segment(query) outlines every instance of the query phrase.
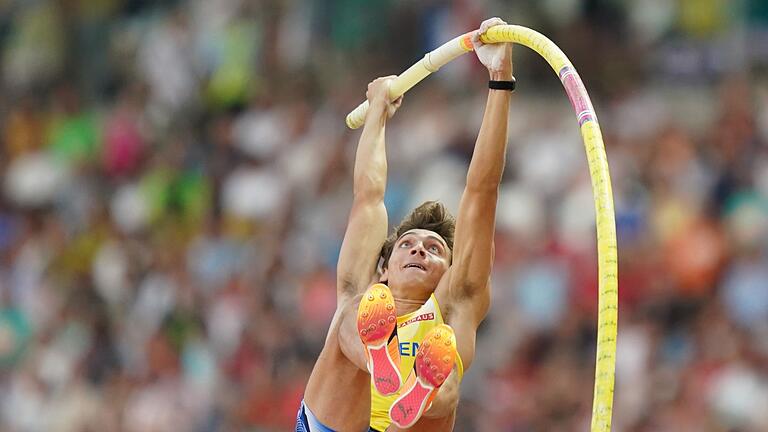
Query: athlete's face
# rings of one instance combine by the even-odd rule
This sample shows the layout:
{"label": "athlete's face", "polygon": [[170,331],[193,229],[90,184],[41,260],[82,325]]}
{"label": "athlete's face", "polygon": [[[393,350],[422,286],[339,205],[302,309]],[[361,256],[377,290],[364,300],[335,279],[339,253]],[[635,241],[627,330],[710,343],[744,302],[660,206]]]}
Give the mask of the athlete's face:
{"label": "athlete's face", "polygon": [[396,241],[386,269],[381,280],[387,280],[390,287],[419,288],[433,291],[443,275],[449,267],[451,252],[446,243],[439,235],[432,231],[421,229],[415,229],[407,232]]}

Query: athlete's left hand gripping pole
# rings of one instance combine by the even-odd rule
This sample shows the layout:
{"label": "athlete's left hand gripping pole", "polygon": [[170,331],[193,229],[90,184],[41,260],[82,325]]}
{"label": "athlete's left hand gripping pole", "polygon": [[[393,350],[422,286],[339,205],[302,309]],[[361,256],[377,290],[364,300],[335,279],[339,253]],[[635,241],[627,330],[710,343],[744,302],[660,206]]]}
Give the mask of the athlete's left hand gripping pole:
{"label": "athlete's left hand gripping pole", "polygon": [[[389,96],[390,100],[394,100],[405,93],[416,84],[426,77],[454,59],[467,52],[473,50],[471,38],[473,32],[469,32],[451,40],[425,55],[422,59],[413,65],[393,80],[390,86]],[[363,125],[368,107],[368,101],[366,100],[346,116],[346,123],[349,128],[356,129]]]}

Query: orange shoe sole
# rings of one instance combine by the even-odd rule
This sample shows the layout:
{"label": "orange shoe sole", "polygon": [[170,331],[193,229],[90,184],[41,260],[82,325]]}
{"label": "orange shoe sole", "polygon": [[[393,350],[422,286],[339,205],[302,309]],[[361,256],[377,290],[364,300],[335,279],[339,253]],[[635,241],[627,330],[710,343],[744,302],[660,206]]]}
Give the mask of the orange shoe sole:
{"label": "orange shoe sole", "polygon": [[407,390],[394,402],[389,412],[390,419],[400,428],[407,428],[413,426],[429,406],[440,387],[445,381],[453,369],[457,354],[455,335],[451,327],[445,324],[440,324],[431,330],[425,337],[417,352],[415,362],[415,377],[409,377]]}
{"label": "orange shoe sole", "polygon": [[361,299],[358,307],[357,322],[358,333],[365,347],[368,361],[368,369],[376,390],[384,396],[396,393],[403,383],[399,371],[399,357],[396,350],[388,349],[389,338],[395,331],[397,320],[394,299],[388,287],[383,284],[373,284],[365,293]]}

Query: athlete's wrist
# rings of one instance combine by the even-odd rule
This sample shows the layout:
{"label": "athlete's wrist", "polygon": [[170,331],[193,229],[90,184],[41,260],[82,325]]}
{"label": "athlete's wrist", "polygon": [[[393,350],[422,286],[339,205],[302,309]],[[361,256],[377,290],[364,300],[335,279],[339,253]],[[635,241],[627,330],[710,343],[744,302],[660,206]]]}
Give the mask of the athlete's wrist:
{"label": "athlete's wrist", "polygon": [[493,70],[489,69],[489,79],[495,81],[509,81],[513,80],[513,72],[511,67],[503,69],[497,70]]}
{"label": "athlete's wrist", "polygon": [[378,102],[375,100],[369,102],[369,107],[366,114],[366,122],[370,119],[376,119],[379,121],[385,122],[388,117],[388,111],[387,104],[382,101]]}

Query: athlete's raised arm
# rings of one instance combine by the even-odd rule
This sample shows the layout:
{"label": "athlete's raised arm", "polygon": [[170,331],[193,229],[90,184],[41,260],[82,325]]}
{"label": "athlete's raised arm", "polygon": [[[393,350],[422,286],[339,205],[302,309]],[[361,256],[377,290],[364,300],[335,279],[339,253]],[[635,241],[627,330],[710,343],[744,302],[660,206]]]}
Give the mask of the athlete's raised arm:
{"label": "athlete's raised arm", "polygon": [[[494,251],[495,218],[499,188],[505,163],[509,106],[511,95],[510,90],[498,90],[490,89],[482,123],[468,171],[466,187],[462,195],[457,216],[453,257],[447,288],[447,297],[453,316],[450,323],[456,332],[457,340],[468,342],[457,346],[466,369],[472,361],[474,354],[474,333],[487,312],[490,300],[490,275]],[[491,81],[512,81],[511,43],[493,44],[486,45],[479,41],[478,36],[494,25],[505,24],[501,19],[493,18],[483,22],[473,40],[478,57],[488,69]]]}
{"label": "athlete's raised arm", "polygon": [[354,168],[353,191],[353,202],[337,266],[337,304],[341,304],[346,300],[365,289],[373,281],[381,247],[386,238],[388,227],[388,222],[384,199],[387,177],[387,164],[385,146],[385,127],[387,119],[392,116],[402,102],[402,98],[390,102],[388,94],[390,82],[394,76],[376,79],[368,85],[367,97],[370,105],[357,149]]}

